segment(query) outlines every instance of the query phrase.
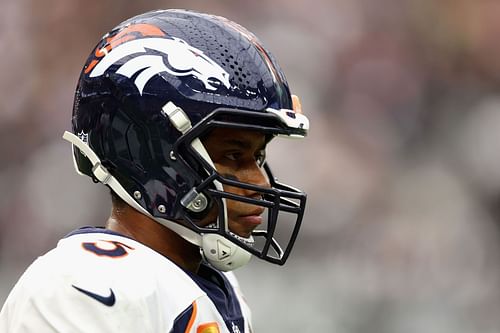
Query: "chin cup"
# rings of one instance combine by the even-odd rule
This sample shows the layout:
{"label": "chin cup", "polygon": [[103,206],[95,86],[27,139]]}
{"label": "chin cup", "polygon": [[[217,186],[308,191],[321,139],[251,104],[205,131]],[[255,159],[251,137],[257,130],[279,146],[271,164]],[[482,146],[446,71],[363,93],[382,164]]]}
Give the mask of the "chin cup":
{"label": "chin cup", "polygon": [[202,237],[202,242],[201,247],[202,253],[207,262],[216,268],[222,271],[230,271],[243,266],[248,263],[252,255],[247,251],[239,247],[227,239],[217,234],[204,234]]}

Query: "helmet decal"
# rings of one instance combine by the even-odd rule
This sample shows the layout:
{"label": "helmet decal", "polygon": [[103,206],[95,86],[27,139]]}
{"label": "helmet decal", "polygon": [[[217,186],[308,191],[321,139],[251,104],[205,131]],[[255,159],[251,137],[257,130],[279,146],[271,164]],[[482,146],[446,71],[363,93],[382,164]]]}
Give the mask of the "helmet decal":
{"label": "helmet decal", "polygon": [[138,24],[133,24],[124,28],[118,33],[116,35],[110,36],[108,34],[104,36],[103,41],[105,43],[103,47],[99,47],[95,50],[92,61],[84,69],[84,73],[88,74],[100,60],[114,48],[123,43],[129,40],[135,39],[143,37],[151,37],[155,36],[158,37],[162,37],[166,35],[162,30],[155,26],[150,24],[144,24],[140,23]]}
{"label": "helmet decal", "polygon": [[181,39],[176,37],[168,38],[156,38],[143,38],[125,42],[112,49],[90,72],[90,77],[97,77],[102,75],[114,64],[127,57],[127,59],[116,72],[129,78],[140,72],[137,76],[134,82],[141,95],[146,84],[154,75],[166,72],[175,76],[185,76],[192,75],[201,81],[207,90],[217,90],[220,85],[212,80],[218,79],[226,88],[230,88],[229,75],[224,69],[198,49],[191,46]]}

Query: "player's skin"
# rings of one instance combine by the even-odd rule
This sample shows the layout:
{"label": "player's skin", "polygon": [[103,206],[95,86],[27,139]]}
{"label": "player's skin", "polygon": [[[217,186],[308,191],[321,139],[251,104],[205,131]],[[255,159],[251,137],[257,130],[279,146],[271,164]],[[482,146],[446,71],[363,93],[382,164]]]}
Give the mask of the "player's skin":
{"label": "player's skin", "polygon": [[[216,128],[203,141],[206,148],[219,173],[226,177],[235,178],[240,181],[268,188],[270,184],[261,167],[265,154],[266,139],[264,134],[252,131],[226,128]],[[113,205],[111,213],[106,225],[107,229],[112,230],[136,240],[165,256],[186,270],[196,273],[202,260],[199,247],[190,243],[168,228],[163,226],[129,206],[125,204],[119,206]],[[251,233],[262,221],[263,208],[261,207],[227,199],[228,224],[231,231],[242,237],[249,237]],[[225,186],[224,190],[236,194],[252,198],[260,198],[260,193],[235,187]],[[201,221],[200,225],[205,225],[215,222],[217,215],[217,208],[215,204],[208,216]]]}

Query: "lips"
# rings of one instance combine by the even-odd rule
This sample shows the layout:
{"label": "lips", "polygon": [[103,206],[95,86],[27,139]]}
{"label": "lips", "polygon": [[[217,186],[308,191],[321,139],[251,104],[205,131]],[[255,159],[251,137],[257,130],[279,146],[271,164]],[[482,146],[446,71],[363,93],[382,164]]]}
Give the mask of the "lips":
{"label": "lips", "polygon": [[262,215],[265,209],[260,207],[248,213],[238,214],[233,220],[234,222],[231,227],[232,231],[239,235],[243,237],[250,237],[252,231],[260,225],[263,221]]}
{"label": "lips", "polygon": [[248,214],[240,214],[237,219],[237,220],[249,225],[254,225],[256,226],[261,224],[263,219],[262,215],[265,210],[264,208],[259,208]]}
{"label": "lips", "polygon": [[257,226],[261,224],[263,219],[262,218],[260,215],[245,215],[247,216],[242,216],[238,218],[238,222],[242,224],[250,226],[250,225],[255,226]]}

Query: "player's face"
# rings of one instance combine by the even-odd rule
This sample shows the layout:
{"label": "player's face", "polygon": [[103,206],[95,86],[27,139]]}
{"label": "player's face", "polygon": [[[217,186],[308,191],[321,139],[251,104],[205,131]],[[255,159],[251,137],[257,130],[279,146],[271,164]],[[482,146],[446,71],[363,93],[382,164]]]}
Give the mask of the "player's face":
{"label": "player's face", "polygon": [[[264,134],[253,131],[224,128],[217,128],[211,132],[203,142],[218,171],[224,177],[268,188],[270,185],[262,167],[265,157],[265,153],[266,139]],[[249,237],[251,233],[262,221],[262,214],[264,210],[262,207],[232,200],[226,200],[227,205],[229,229],[234,233],[242,237]],[[254,191],[224,185],[224,191],[251,198],[260,199],[262,194]],[[217,206],[208,217],[201,222],[205,225],[214,222],[217,215]]]}

